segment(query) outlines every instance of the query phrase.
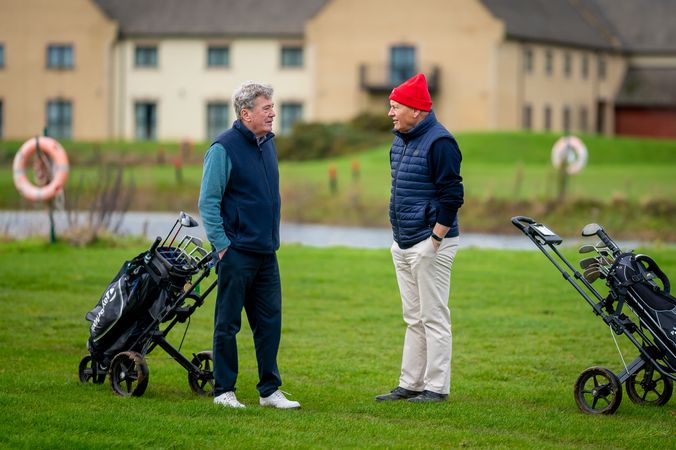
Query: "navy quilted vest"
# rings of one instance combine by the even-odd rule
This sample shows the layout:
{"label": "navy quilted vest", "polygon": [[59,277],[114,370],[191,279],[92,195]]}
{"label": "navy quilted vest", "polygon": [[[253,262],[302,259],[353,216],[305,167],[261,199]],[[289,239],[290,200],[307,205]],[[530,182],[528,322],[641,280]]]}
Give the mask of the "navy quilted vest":
{"label": "navy quilted vest", "polygon": [[279,234],[281,202],[279,188],[279,176],[276,150],[272,139],[274,135],[270,132],[261,142],[257,142],[255,135],[237,120],[232,127],[217,137],[215,142],[219,143],[225,148],[232,165],[230,176],[221,205],[221,213],[226,234],[231,239],[231,248],[258,253],[273,253],[279,248],[280,242]]}
{"label": "navy quilted vest", "polygon": [[[425,119],[407,133],[403,134],[395,131],[395,136],[390,152],[391,174],[392,181],[389,213],[393,231],[393,238],[401,248],[409,248],[421,241],[430,237],[437,218],[438,202],[436,198],[436,190],[428,165],[428,153],[433,143],[440,138],[448,137],[453,138],[449,131],[436,120],[435,114],[432,110]],[[458,235],[457,216],[446,236],[453,237]]]}

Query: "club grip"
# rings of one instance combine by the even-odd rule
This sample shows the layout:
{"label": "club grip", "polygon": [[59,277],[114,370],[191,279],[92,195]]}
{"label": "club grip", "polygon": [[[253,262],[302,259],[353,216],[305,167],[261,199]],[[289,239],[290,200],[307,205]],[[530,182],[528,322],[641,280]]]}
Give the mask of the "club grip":
{"label": "club grip", "polygon": [[597,233],[597,235],[602,242],[612,251],[614,255],[617,255],[621,253],[620,249],[617,245],[608,235],[605,231],[601,229]]}
{"label": "club grip", "polygon": [[162,239],[158,236],[150,248],[149,253],[153,254],[155,252],[159,245]]}

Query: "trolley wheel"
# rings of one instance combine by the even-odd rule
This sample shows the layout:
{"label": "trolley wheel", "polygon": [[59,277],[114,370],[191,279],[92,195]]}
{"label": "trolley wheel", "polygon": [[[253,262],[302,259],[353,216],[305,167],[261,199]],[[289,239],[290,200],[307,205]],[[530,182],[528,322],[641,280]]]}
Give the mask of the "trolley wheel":
{"label": "trolley wheel", "polygon": [[88,356],[83,357],[79,365],[78,374],[81,383],[86,384],[90,381],[94,384],[102,384],[105,380],[106,372],[89,354]]}
{"label": "trolley wheel", "polygon": [[117,395],[124,396],[142,396],[148,384],[149,374],[148,366],[143,356],[135,352],[130,351],[118,353],[111,362],[110,373],[110,381],[112,389]]}
{"label": "trolley wheel", "polygon": [[589,414],[600,414],[609,415],[614,413],[618,408],[622,399],[622,387],[620,381],[614,373],[605,367],[591,367],[582,372],[578,378],[574,386],[574,395],[576,403],[582,412]]}
{"label": "trolley wheel", "polygon": [[213,396],[214,389],[213,366],[212,362],[213,358],[211,351],[204,351],[195,355],[191,363],[200,369],[199,375],[191,372],[188,373],[188,382],[192,391],[197,394],[203,396]]}
{"label": "trolley wheel", "polygon": [[672,380],[663,376],[662,374],[655,370],[653,366],[647,365],[628,378],[625,384],[627,394],[632,402],[642,405],[648,405],[661,406],[666,404],[671,398],[673,391],[673,384]]}

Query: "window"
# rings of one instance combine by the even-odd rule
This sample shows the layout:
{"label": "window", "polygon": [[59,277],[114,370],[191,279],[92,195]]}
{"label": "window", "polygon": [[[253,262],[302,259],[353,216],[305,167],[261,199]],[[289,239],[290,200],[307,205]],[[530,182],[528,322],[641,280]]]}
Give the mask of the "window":
{"label": "window", "polygon": [[294,124],[302,119],[303,113],[303,105],[300,103],[283,103],[281,107],[281,128],[280,130],[281,134],[286,134],[290,132]]}
{"label": "window", "polygon": [[157,46],[144,46],[140,45],[135,47],[135,67],[157,67],[158,63],[158,57]]}
{"label": "window", "polygon": [[390,48],[390,84],[394,86],[399,85],[416,74],[416,51],[415,47],[409,46],[396,46]]}
{"label": "window", "polygon": [[547,75],[551,75],[553,71],[553,54],[551,50],[547,50],[545,56],[545,72]]}
{"label": "window", "polygon": [[47,131],[48,135],[58,139],[68,139],[72,138],[72,103],[67,100],[50,100],[47,104]]}
{"label": "window", "polygon": [[207,103],[207,140],[211,140],[223,131],[229,126],[229,104],[222,102]]}
{"label": "window", "polygon": [[579,118],[580,124],[579,129],[583,132],[587,132],[588,130],[588,111],[586,107],[582,106],[580,109],[579,114]]}
{"label": "window", "polygon": [[207,52],[207,67],[229,67],[230,63],[230,56],[229,47],[225,46],[209,46]]}
{"label": "window", "polygon": [[602,80],[606,79],[606,62],[604,57],[599,55],[598,60],[598,78]]}
{"label": "window", "polygon": [[525,48],[523,53],[524,61],[524,71],[527,73],[532,73],[533,71],[533,53],[532,49],[528,48]]}
{"label": "window", "polygon": [[564,55],[564,73],[567,78],[571,76],[572,70],[572,58],[570,53],[566,52]]}
{"label": "window", "polygon": [[523,108],[522,127],[524,129],[528,130],[532,129],[532,108],[530,104],[526,104]]}
{"label": "window", "polygon": [[138,140],[155,140],[157,135],[156,130],[156,125],[157,121],[156,116],[156,104],[153,102],[135,102],[135,138]]}
{"label": "window", "polygon": [[5,67],[5,59],[4,44],[0,43],[0,69]]}
{"label": "window", "polygon": [[72,69],[74,66],[74,57],[72,45],[59,45],[53,44],[48,46],[47,51],[47,68],[54,69]]}
{"label": "window", "polygon": [[303,67],[303,48],[298,46],[284,46],[281,50],[281,67]]}
{"label": "window", "polygon": [[544,129],[548,131],[551,130],[552,120],[552,116],[551,107],[547,105],[547,106],[544,107]]}
{"label": "window", "polygon": [[581,72],[583,80],[588,78],[589,66],[589,58],[587,54],[584,54],[582,57]]}
{"label": "window", "polygon": [[571,123],[571,115],[570,108],[566,105],[563,109],[563,121],[562,125],[563,127],[563,131],[567,133],[570,131]]}

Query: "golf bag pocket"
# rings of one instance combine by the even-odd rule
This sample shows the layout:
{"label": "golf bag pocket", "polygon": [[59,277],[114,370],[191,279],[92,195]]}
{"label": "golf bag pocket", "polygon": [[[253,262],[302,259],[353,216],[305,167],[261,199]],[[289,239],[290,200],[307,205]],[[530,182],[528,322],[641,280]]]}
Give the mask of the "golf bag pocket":
{"label": "golf bag pocket", "polygon": [[126,339],[119,339],[130,331],[129,329],[138,319],[144,303],[153,301],[159,294],[159,287],[145,270],[138,257],[133,260],[125,262],[121,269],[105,290],[95,307],[84,316],[90,323],[90,332],[89,345],[91,352],[100,355],[104,353],[108,354],[117,349],[116,342],[124,346]]}

